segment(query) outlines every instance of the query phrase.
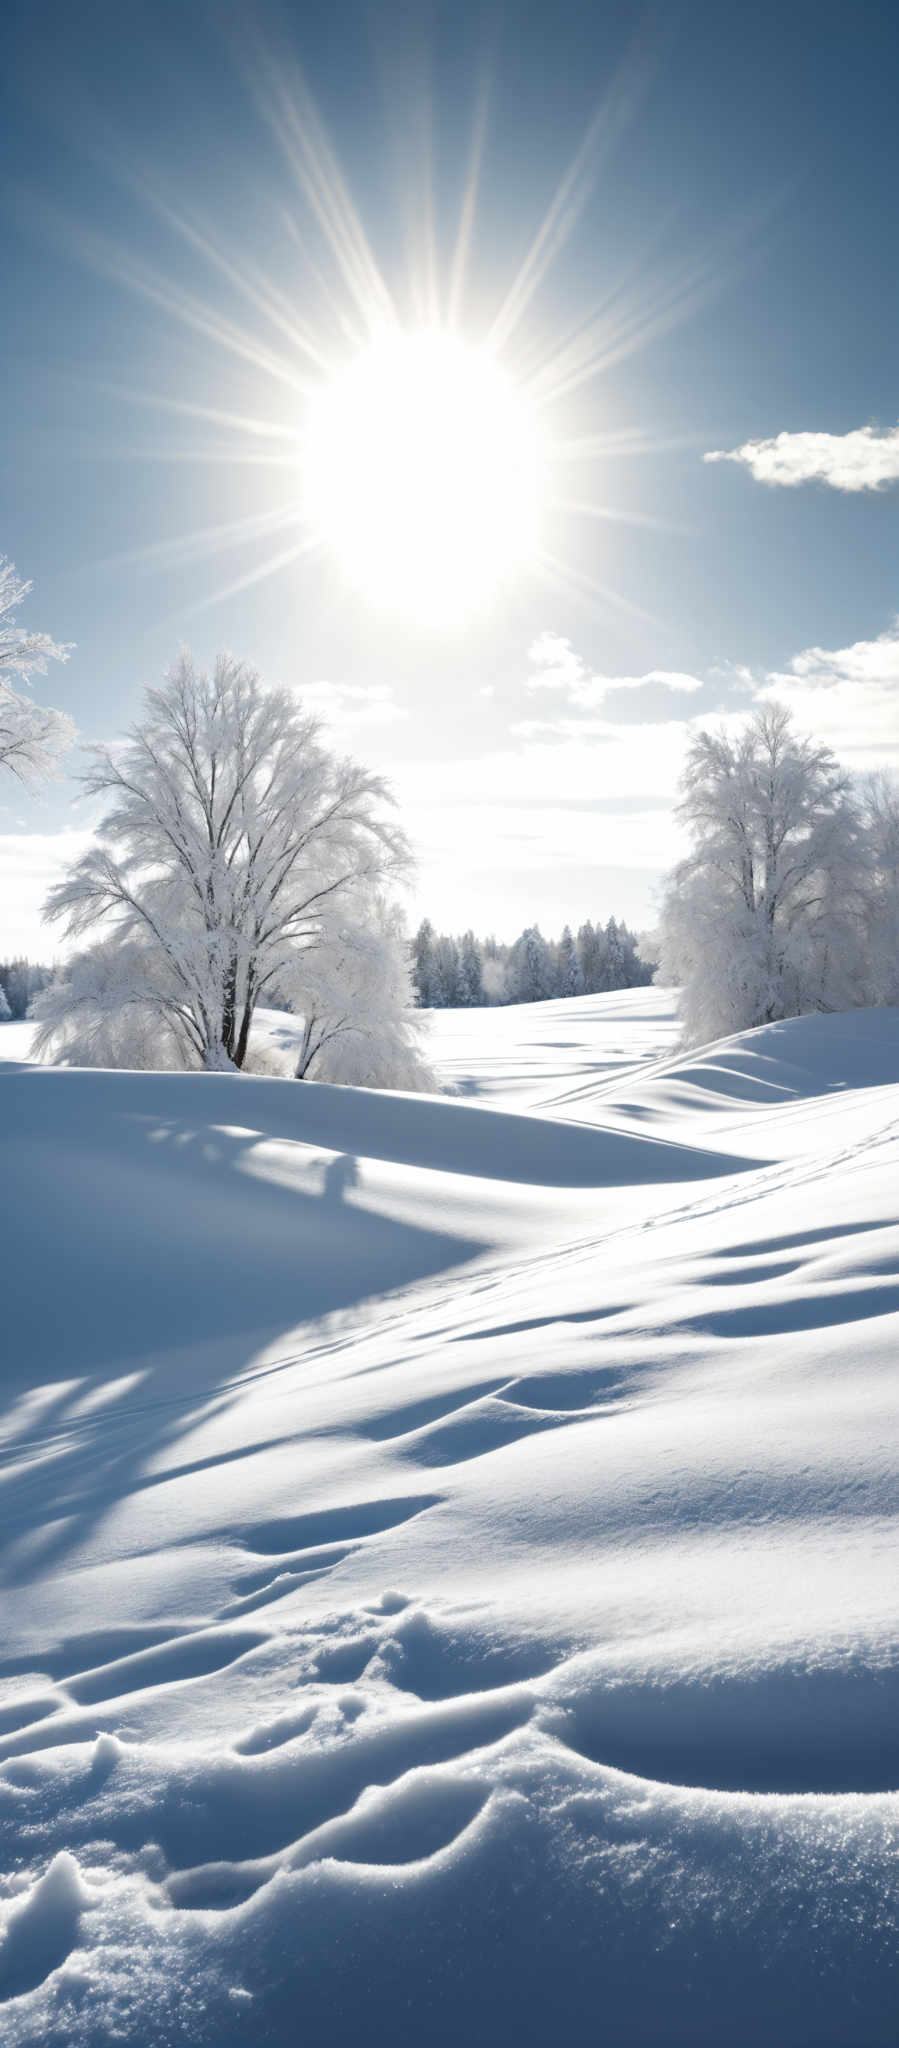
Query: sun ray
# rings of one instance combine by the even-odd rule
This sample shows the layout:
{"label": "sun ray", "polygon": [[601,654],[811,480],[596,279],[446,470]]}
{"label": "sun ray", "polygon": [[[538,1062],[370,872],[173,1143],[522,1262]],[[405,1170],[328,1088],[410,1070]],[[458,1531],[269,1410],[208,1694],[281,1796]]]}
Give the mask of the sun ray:
{"label": "sun ray", "polygon": [[229,412],[193,401],[123,385],[110,380],[96,383],[95,388],[133,404],[224,427],[236,433],[263,439],[277,439],[297,443],[301,438],[300,429],[279,421]]}
{"label": "sun ray", "polygon": [[552,405],[641,351],[664,334],[693,317],[722,288],[728,274],[728,255],[732,265],[750,230],[739,223],[729,229],[724,237],[711,238],[700,250],[691,251],[676,265],[649,276],[640,288],[618,290],[562,341],[527,382],[535,405]]}
{"label": "sun ray", "polygon": [[450,266],[447,302],[447,323],[454,330],[459,322],[473,233],[487,130],[489,95],[489,83],[486,68],[481,73],[477,84],[470,151],[457,231]]}
{"label": "sun ray", "polygon": [[561,592],[603,609],[616,611],[657,629],[662,623],[657,615],[570,564],[564,562],[542,546],[536,553],[536,566],[546,582]]}
{"label": "sun ray", "polygon": [[321,544],[318,536],[307,534],[301,541],[271,557],[247,572],[209,594],[184,610],[180,616],[188,617],[204,612],[227,600],[295,563],[316,550]]}
{"label": "sun ray", "polygon": [[285,529],[302,521],[303,509],[300,500],[295,499],[272,511],[244,516],[239,519],[192,530],[157,543],[115,553],[95,565],[99,569],[126,566],[192,563]]}
{"label": "sun ray", "polygon": [[545,442],[548,458],[553,462],[577,462],[651,455],[702,445],[704,437],[694,434],[660,435],[652,430],[633,426],[624,429],[599,432],[560,440],[548,437]]}
{"label": "sun ray", "polygon": [[632,291],[646,286],[660,260],[666,260],[675,224],[674,208],[669,208],[649,238],[632,248],[627,260],[608,281],[604,290],[588,309],[564,332],[556,334],[548,346],[544,337],[536,339],[529,358],[523,352],[516,358],[516,373],[537,394],[548,372],[568,351],[584,344],[585,339],[599,330],[603,320],[610,317]]}
{"label": "sun ray", "polygon": [[304,196],[337,265],[338,271],[371,336],[384,326],[398,325],[394,301],[378,266],[322,122],[298,65],[276,60],[270,50],[257,41],[248,60],[247,74],[258,108],[280,146],[294,178]]}
{"label": "sun ray", "polygon": [[103,444],[91,439],[89,450],[92,459],[99,461],[132,461],[159,464],[174,464],[215,467],[256,468],[296,474],[297,458],[295,451],[281,455],[250,449],[235,447],[233,443],[221,444],[208,443],[179,445],[117,441]]}
{"label": "sun ray", "polygon": [[433,330],[442,324],[442,303],[434,203],[433,102],[425,54],[420,50],[416,55],[412,76],[404,79],[404,94],[411,111],[399,132],[408,136],[409,148],[398,151],[397,190],[403,197],[409,283],[412,295],[411,314],[416,325]]}
{"label": "sun ray", "polygon": [[295,365],[263,344],[258,337],[170,280],[107,237],[35,201],[34,210],[57,240],[61,235],[90,269],[127,287],[138,296],[162,309],[184,326],[204,336],[231,355],[301,395],[313,389],[308,377],[301,375]]}
{"label": "sun ray", "polygon": [[591,520],[601,521],[648,530],[673,533],[684,535],[695,533],[696,529],[683,522],[674,521],[664,516],[625,510],[617,507],[591,502],[552,496],[547,502],[551,509]]}
{"label": "sun ray", "polygon": [[519,270],[496,315],[488,335],[488,345],[498,350],[507,345],[549,270],[572,233],[593,186],[602,159],[610,153],[632,121],[648,87],[650,72],[646,50],[634,45],[596,109],[576,152],[560,183]]}
{"label": "sun ray", "polygon": [[174,232],[195,252],[199,254],[248,300],[257,314],[261,314],[298,352],[307,356],[319,370],[329,374],[334,367],[315,340],[298,322],[295,311],[273,283],[264,277],[245,255],[239,262],[218,244],[211,230],[203,228],[147,186],[144,195],[147,201]]}
{"label": "sun ray", "polygon": [[[150,565],[202,561],[295,528],[299,536],[202,602],[205,609],[325,546],[335,568],[384,608],[433,623],[462,617],[530,567],[576,596],[646,621],[653,615],[552,551],[553,519],[683,532],[665,517],[621,510],[592,488],[552,489],[556,466],[599,463],[691,445],[691,438],[629,427],[577,432],[578,409],[564,411],[565,433],[553,433],[554,408],[695,309],[721,274],[720,247],[689,252],[679,264],[659,261],[652,245],[671,241],[671,214],[584,314],[560,334],[528,318],[553,264],[577,225],[600,171],[636,116],[656,62],[660,33],[636,36],[597,106],[486,332],[469,333],[463,320],[488,139],[489,70],[485,60],[476,77],[457,215],[443,268],[436,213],[434,106],[426,43],[393,54],[403,68],[398,136],[400,195],[408,194],[406,266],[385,278],[336,151],[299,65],[239,20],[229,32],[244,84],[289,173],[288,201],[271,211],[288,247],[287,276],[299,251],[306,290],[302,313],[276,271],[236,247],[205,214],[171,196],[164,183],[113,159],[111,167],[171,237],[177,256],[170,273],[100,234],[76,231],[80,255],[230,359],[230,389],[221,400],[107,384],[111,394],[195,426],[197,433],[134,450],[141,460],[287,470],[297,486],[289,501],[270,512],[227,518],[117,559]],[[194,269],[182,284],[186,250]],[[209,291],[192,280],[209,272]]]}

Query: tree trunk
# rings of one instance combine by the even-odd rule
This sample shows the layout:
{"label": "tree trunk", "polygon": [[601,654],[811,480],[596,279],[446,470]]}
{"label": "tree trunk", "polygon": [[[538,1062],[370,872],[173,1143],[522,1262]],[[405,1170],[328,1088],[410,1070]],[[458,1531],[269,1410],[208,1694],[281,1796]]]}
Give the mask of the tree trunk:
{"label": "tree trunk", "polygon": [[237,960],[232,957],[225,977],[222,1010],[222,1046],[229,1057],[236,1065],[235,1052],[237,1033]]}
{"label": "tree trunk", "polygon": [[233,1056],[235,1065],[239,1070],[243,1068],[248,1048],[249,1038],[255,1004],[252,994],[248,992],[244,1006],[237,1040]]}
{"label": "tree trunk", "polygon": [[314,1019],[307,1018],[304,1023],[303,1037],[295,1070],[295,1078],[303,1079],[313,1056],[312,1042],[314,1023]]}

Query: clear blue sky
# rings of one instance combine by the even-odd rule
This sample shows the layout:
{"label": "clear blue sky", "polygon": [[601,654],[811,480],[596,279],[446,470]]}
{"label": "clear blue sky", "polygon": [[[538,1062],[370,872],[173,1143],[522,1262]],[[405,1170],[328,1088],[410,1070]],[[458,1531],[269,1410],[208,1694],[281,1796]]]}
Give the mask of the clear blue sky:
{"label": "clear blue sky", "polygon": [[[898,460],[879,489],[845,489],[844,438],[873,423],[885,438],[898,421],[899,10],[893,4],[665,5],[372,6],[68,5],[32,3],[8,14],[0,101],[3,273],[0,547],[36,585],[24,618],[77,648],[35,691],[72,712],[85,738],[114,736],[184,639],[204,658],[225,645],[314,697],[346,746],[392,774],[423,859],[416,904],[440,922],[511,934],[536,916],[548,931],[589,914],[651,920],[654,884],[676,845],[669,809],[688,720],[742,710],[769,679],[860,768],[899,751],[897,601]],[[528,564],[485,606],[439,627],[381,613],[325,547],[256,575],[298,540],[278,513],[298,492],[293,452],[316,369],[289,338],[292,314],[330,363],[351,361],[360,334],[345,275],[272,126],[264,55],[309,147],[311,106],[334,156],[314,155],[333,196],[335,165],[406,330],[426,325],[425,189],[433,185],[434,265],[444,303],[478,106],[487,119],[459,326],[473,348],[483,340],[604,100],[612,105],[574,179],[564,238],[501,356],[514,387],[594,314],[592,375],[550,405],[553,441],[594,441],[596,451],[552,467],[540,514],[541,544],[567,574],[557,582]],[[0,945],[42,950],[34,904],[84,821],[68,781],[32,802],[0,790]],[[830,480],[766,483],[746,460],[702,461],[784,433],[825,435]],[[643,441],[639,454],[614,448],[618,433]]]}

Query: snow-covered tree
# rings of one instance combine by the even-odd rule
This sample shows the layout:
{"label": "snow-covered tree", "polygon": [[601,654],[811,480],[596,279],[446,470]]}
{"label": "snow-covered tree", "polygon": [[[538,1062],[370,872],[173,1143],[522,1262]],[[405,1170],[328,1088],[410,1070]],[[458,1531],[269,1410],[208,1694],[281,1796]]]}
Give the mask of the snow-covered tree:
{"label": "snow-covered tree", "polygon": [[[324,748],[317,725],[288,690],[265,687],[252,667],[225,655],[218,658],[212,676],[199,672],[184,652],[160,688],[148,691],[146,714],[117,749],[96,748],[85,788],[111,802],[94,845],[50,894],[46,911],[77,937],[104,927],[111,939],[116,976],[129,963],[142,1004],[149,1006],[167,1050],[177,1042],[180,1063],[240,1068],[245,1061],[254,1009],[270,989],[283,988],[297,950],[313,945],[338,901],[363,885],[372,891],[407,862],[406,841],[386,813],[388,794],[382,781]],[[57,983],[56,1040],[46,1033],[45,1049],[66,1045],[62,1009],[71,969]]]}
{"label": "snow-covered tree", "polygon": [[660,948],[660,940],[658,932],[654,930],[644,930],[634,935],[635,953],[638,971],[638,985],[642,986],[651,983],[658,967]]}
{"label": "snow-covered tree", "polygon": [[617,921],[614,916],[610,916],[605,927],[603,948],[602,987],[608,991],[616,991],[626,986],[625,971],[625,958]]}
{"label": "snow-covered tree", "polygon": [[458,944],[454,937],[442,934],[435,942],[433,958],[434,962],[431,997],[432,1007],[455,1007],[462,1002],[460,960]]}
{"label": "snow-covered tree", "polygon": [[52,708],[40,706],[13,688],[12,677],[27,681],[33,674],[45,674],[49,660],[66,661],[71,648],[54,642],[48,634],[26,631],[13,616],[33,587],[20,579],[11,560],[0,556],[0,764],[28,788],[56,772],[61,756],[74,741],[75,728],[68,715]]}
{"label": "snow-covered tree", "polygon": [[626,924],[611,917],[607,923],[604,934],[603,985],[610,991],[626,989],[645,984],[650,975],[639,955],[639,943],[636,935]]}
{"label": "snow-covered tree", "polygon": [[483,943],[481,950],[481,967],[483,1000],[486,1005],[500,1005],[508,1001],[507,949],[500,946],[492,934]]}
{"label": "snow-covered tree", "polygon": [[430,920],[425,918],[420,925],[411,943],[413,981],[419,1006],[425,1008],[433,1007],[434,1002],[435,963],[434,958],[435,932]]}
{"label": "snow-covered tree", "polygon": [[12,1012],[2,982],[0,982],[0,1023],[6,1022],[12,1020]]}
{"label": "snow-covered tree", "polygon": [[796,734],[787,710],[773,704],[753,713],[737,733],[699,731],[690,746],[683,779],[680,815],[693,837],[693,850],[670,877],[662,921],[662,974],[679,982],[686,1040],[695,1043],[816,1008],[840,1007],[856,999],[865,863],[858,810],[846,778],[828,749]]}
{"label": "snow-covered tree", "polygon": [[872,1001],[899,1005],[899,781],[881,771],[868,778],[862,788],[862,811],[865,825],[869,875],[867,898],[869,976]]}
{"label": "snow-covered tree", "polygon": [[578,930],[577,947],[583,989],[587,993],[596,993],[603,985],[604,957],[604,941],[602,932],[595,929],[591,920],[587,920]]}
{"label": "snow-covered tree", "polygon": [[606,989],[638,987],[652,980],[656,960],[648,966],[640,957],[636,935],[622,922],[611,918],[605,931],[588,921],[580,927],[576,943],[567,924],[560,940],[546,941],[536,926],[529,927],[511,947],[499,943],[493,935],[481,941],[471,929],[459,940],[448,934],[437,934],[426,918],[412,942],[413,976],[421,1007],[474,1006],[525,1002]]}
{"label": "snow-covered tree", "polygon": [[296,954],[287,990],[293,1009],[304,1019],[295,1077],[374,1088],[438,1092],[439,1083],[425,1059],[421,1044],[425,1022],[415,1010],[406,931],[400,909],[378,897],[371,900],[359,897],[343,912],[337,909],[326,917],[318,943]]}
{"label": "snow-covered tree", "polygon": [[482,1006],[485,1000],[484,994],[481,955],[473,931],[469,930],[463,936],[460,954],[460,995],[464,1006]]}
{"label": "snow-covered tree", "polygon": [[30,961],[24,957],[18,957],[8,962],[0,963],[0,985],[3,986],[13,1019],[21,1019],[26,1016],[33,998],[48,984],[52,977],[52,971],[47,967]]}
{"label": "snow-covered tree", "polygon": [[514,1000],[526,1002],[544,1000],[555,994],[555,978],[553,960],[547,943],[536,925],[525,929],[513,949],[510,964],[510,982]]}
{"label": "snow-covered tree", "polygon": [[562,933],[558,949],[557,979],[559,995],[563,997],[577,996],[584,991],[583,977],[577,949],[570,927],[566,924]]}

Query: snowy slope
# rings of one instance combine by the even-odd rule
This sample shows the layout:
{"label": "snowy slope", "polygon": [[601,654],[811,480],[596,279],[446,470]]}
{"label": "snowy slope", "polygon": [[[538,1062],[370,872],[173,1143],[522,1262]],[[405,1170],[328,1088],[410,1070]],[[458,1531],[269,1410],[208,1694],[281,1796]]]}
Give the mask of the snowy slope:
{"label": "snowy slope", "polygon": [[899,1299],[899,1017],[892,1011],[796,1021],[679,1058],[664,992],[438,1019],[455,1098],[392,1097],[225,1076],[103,1075],[0,1066],[4,1259],[2,1519],[5,1629],[0,1679],[1,2038],[20,2043],[681,2042],[887,2043],[896,2040],[899,1805],[899,1610],[896,1544]]}
{"label": "snowy slope", "polygon": [[630,1071],[673,1054],[680,1029],[672,990],[647,988],[484,1010],[439,1010],[431,1013],[431,1048],[446,1082],[465,1097],[496,1105],[535,1109],[558,1098],[577,1100],[580,1089],[617,1082]]}

